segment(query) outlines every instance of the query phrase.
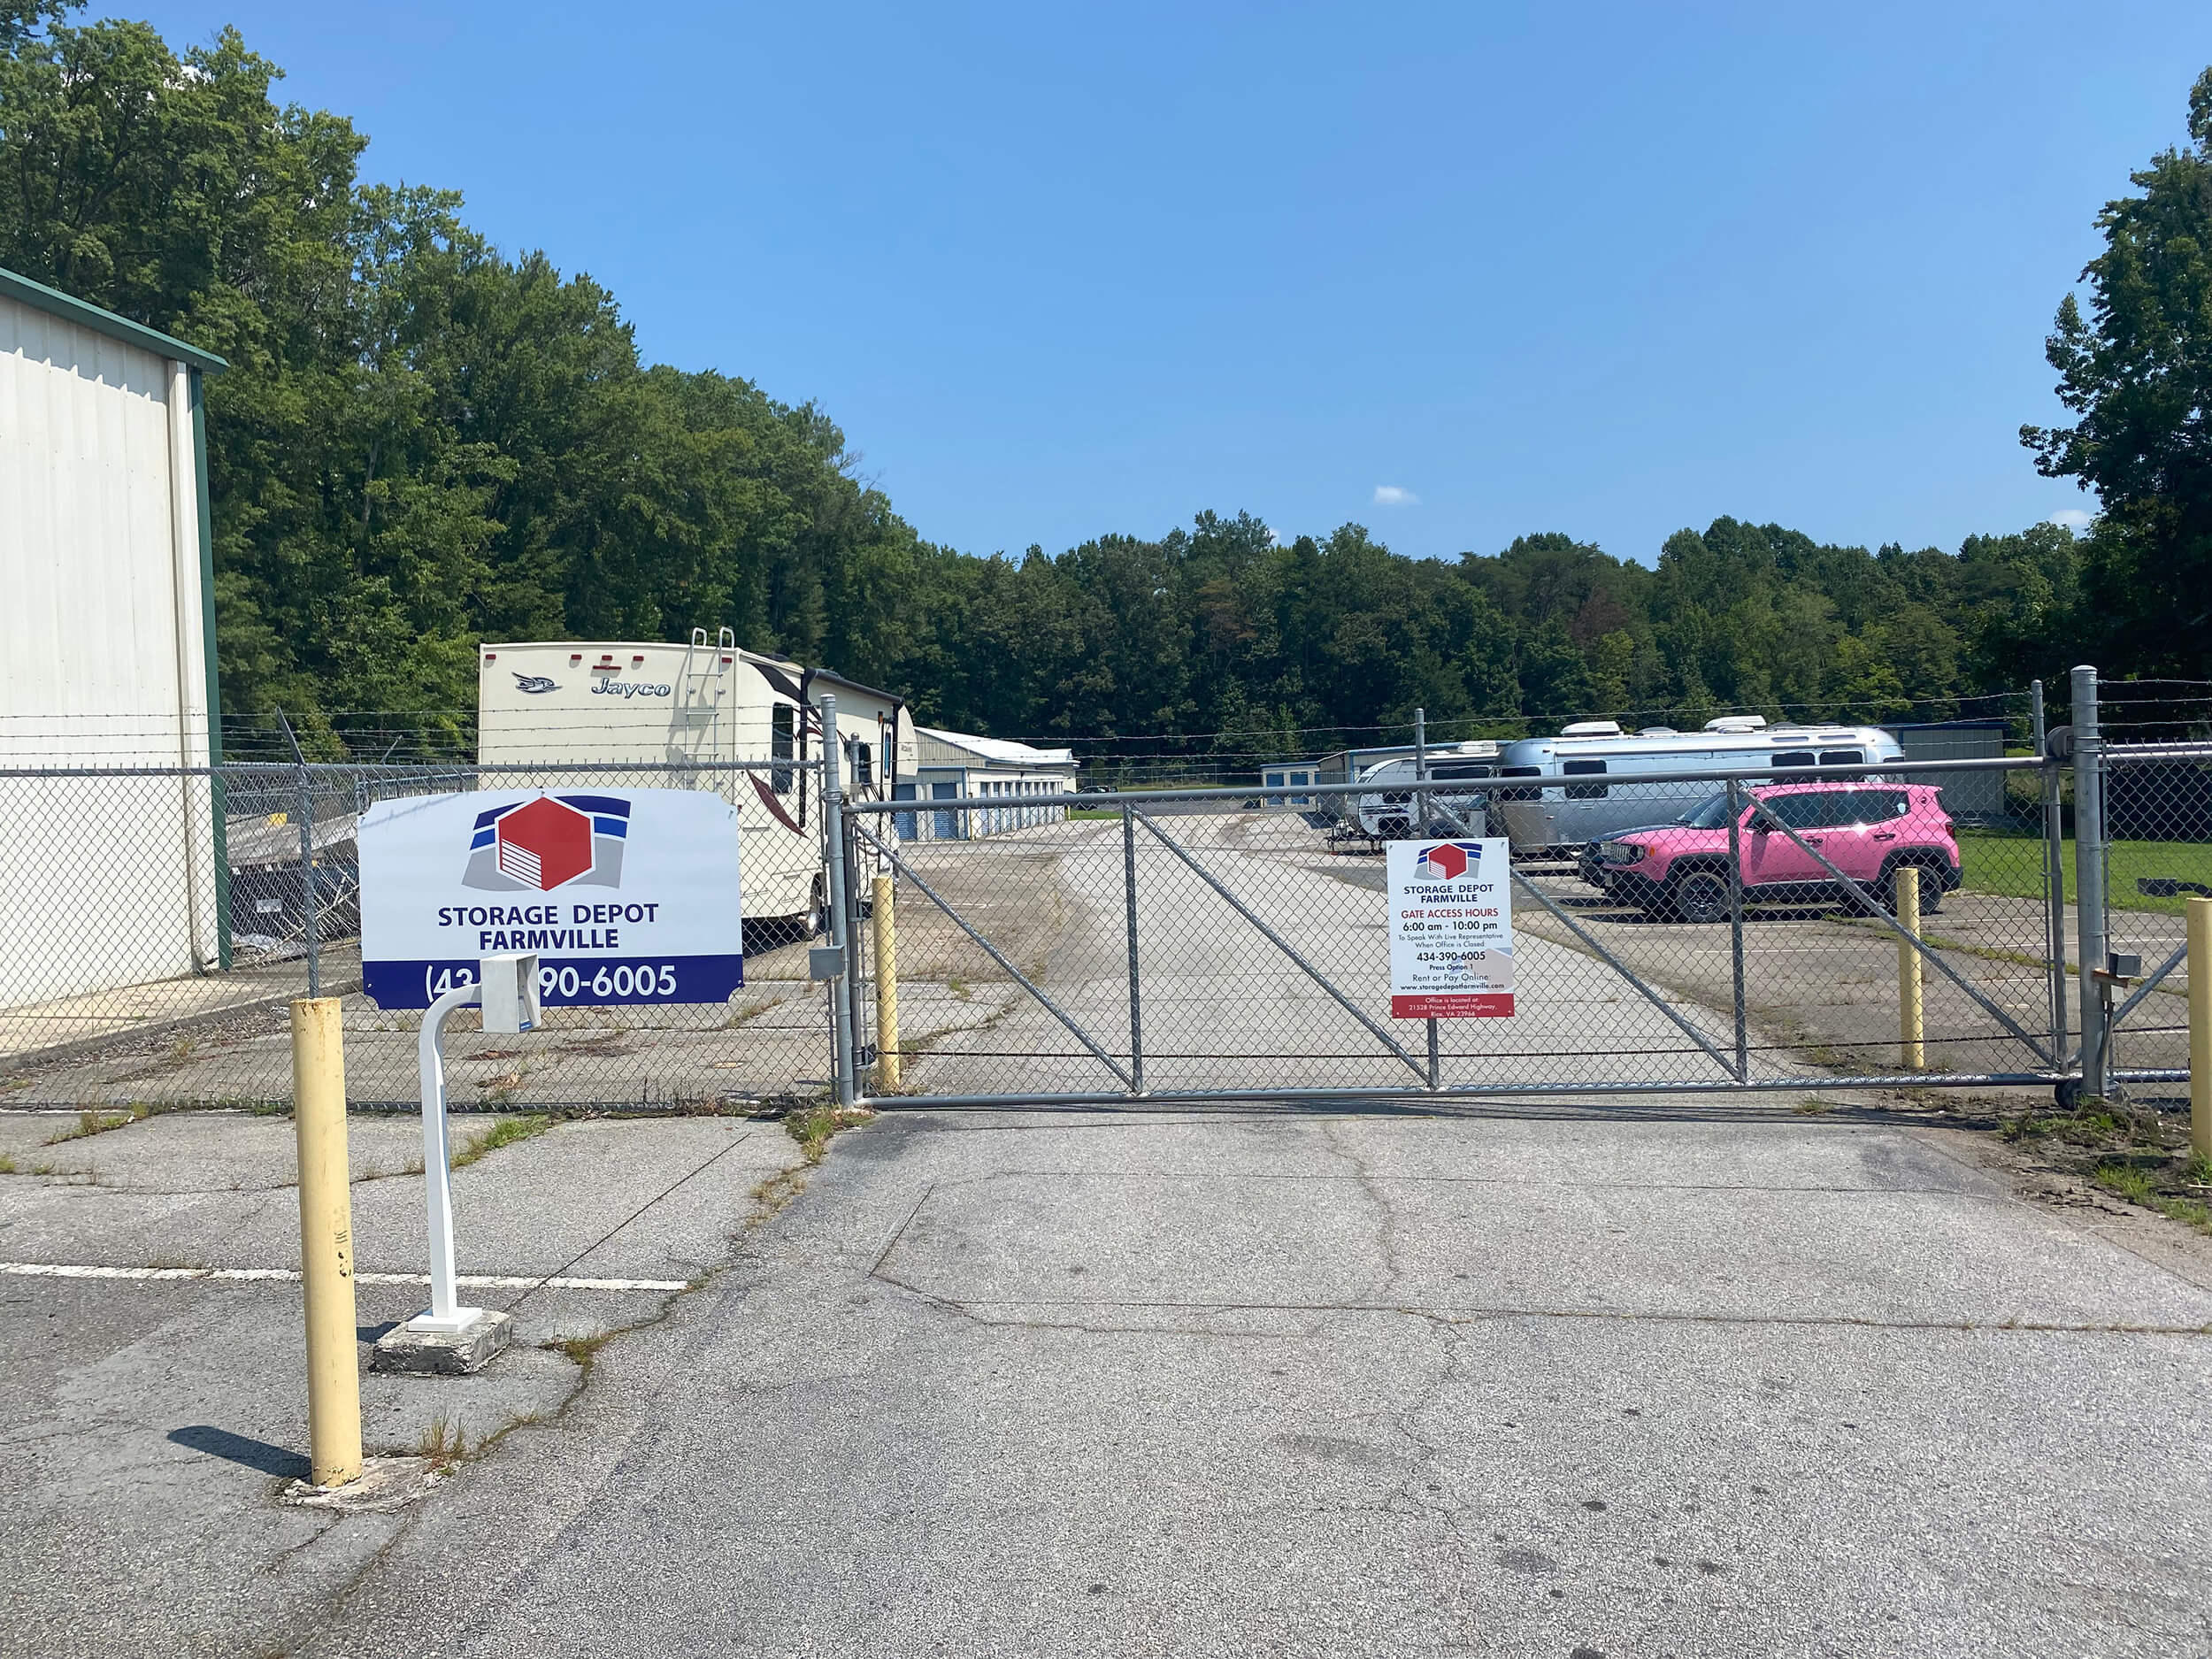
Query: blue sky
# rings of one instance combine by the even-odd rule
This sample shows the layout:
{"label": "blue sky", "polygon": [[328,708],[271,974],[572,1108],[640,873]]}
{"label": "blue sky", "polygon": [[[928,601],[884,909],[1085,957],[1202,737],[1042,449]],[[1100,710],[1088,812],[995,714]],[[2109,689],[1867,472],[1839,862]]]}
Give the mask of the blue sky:
{"label": "blue sky", "polygon": [[175,44],[207,39],[226,20],[288,71],[288,96],[349,115],[372,139],[367,174],[462,189],[471,220],[510,252],[534,246],[613,288],[649,358],[747,375],[780,399],[818,401],[923,536],[973,552],[1064,548],[1108,530],[1157,535],[1203,508],[1251,511],[1287,534],[1358,521],[1410,555],[1495,551],[1518,533],[1559,529],[1648,562],[1668,533],[1728,512],[1844,542],[1945,546],[2092,504],[2071,486],[2036,476],[2016,428],[2060,419],[2040,343],[2058,300],[2096,248],[2095,211],[2154,150],[2182,139],[2187,87],[2212,58],[2212,7],[2193,4],[1777,6],[826,6],[318,5],[180,0],[150,14]]}

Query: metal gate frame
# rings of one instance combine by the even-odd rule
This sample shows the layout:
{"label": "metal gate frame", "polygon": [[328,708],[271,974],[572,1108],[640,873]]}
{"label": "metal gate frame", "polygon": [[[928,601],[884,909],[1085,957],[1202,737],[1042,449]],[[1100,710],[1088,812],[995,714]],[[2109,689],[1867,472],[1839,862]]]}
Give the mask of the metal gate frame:
{"label": "metal gate frame", "polygon": [[[1249,787],[1196,787],[1102,792],[1080,796],[1087,805],[1120,810],[1123,818],[1131,1051],[1125,1064],[1014,965],[866,820],[914,807],[912,803],[846,803],[832,780],[825,789],[833,844],[843,848],[846,879],[834,885],[852,895],[857,856],[865,847],[943,913],[1109,1069],[1123,1086],[1119,1090],[898,1094],[873,1103],[953,1107],[1212,1103],[1279,1101],[1305,1102],[1797,1092],[1839,1089],[2083,1086],[2084,1077],[2067,1051],[2062,890],[2051,892],[2045,910],[2043,967],[2048,985],[2052,1029],[2039,1034],[2021,1025],[1953,968],[1938,948],[1904,928],[1892,910],[1786,826],[1782,832],[1838,882],[1865,914],[1888,927],[2000,1025],[1996,1039],[2023,1043],[2037,1064],[2016,1071],[1875,1072],[1755,1079],[1749,1072],[1740,849],[1731,834],[1731,918],[1734,1038],[1732,1055],[1696,1028],[1666,997],[1517,869],[1515,885],[1571,932],[1581,946],[1675,1023],[1717,1065],[1711,1080],[1648,1079],[1507,1084],[1449,1083],[1439,1074],[1433,1021],[1425,1067],[1164,830],[1144,807],[1169,802],[1248,800]],[[1142,991],[1136,929],[1135,829],[1141,826],[1227,902],[1258,933],[1362,1024],[1419,1079],[1413,1085],[1156,1090],[1147,1086],[1143,1070]],[[1696,769],[1640,776],[1640,785],[1718,784],[1732,795],[1763,782],[1927,781],[1980,772],[2035,772],[2040,775],[2047,880],[2060,868],[2060,760],[2037,756],[1791,768],[1786,775],[1746,769]],[[836,921],[837,943],[845,948],[841,1023],[853,1033],[866,1029],[867,977],[856,901],[848,897]],[[856,1039],[841,1048],[837,1098],[850,1104],[870,1101],[850,1056],[865,1050]],[[1364,783],[1304,785],[1299,793],[1318,798],[1372,793]],[[931,803],[942,810],[987,810],[1004,802],[979,795]],[[2164,1078],[2164,1072],[2115,1073],[2110,1080]],[[2039,683],[2033,712],[2039,736],[2042,710]]]}

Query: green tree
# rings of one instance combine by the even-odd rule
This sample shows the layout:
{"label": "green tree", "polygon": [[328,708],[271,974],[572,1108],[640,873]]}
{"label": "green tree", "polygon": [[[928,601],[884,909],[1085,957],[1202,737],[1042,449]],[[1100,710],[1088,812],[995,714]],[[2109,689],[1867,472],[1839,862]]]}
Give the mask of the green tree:
{"label": "green tree", "polygon": [[2057,396],[2079,421],[2059,428],[2022,427],[2022,437],[2046,476],[2074,478],[2098,495],[2103,511],[2089,539],[2083,580],[2088,603],[2084,623],[2104,648],[2140,671],[2201,674],[2212,654],[2212,444],[2206,433],[2212,421],[2212,67],[2196,81],[2189,99],[2189,145],[2170,148],[2131,177],[2140,193],[2108,203],[2098,219],[2106,249],[2082,273],[2091,289],[2088,317],[2071,293],[2062,298],[2046,354],[2060,375]]}

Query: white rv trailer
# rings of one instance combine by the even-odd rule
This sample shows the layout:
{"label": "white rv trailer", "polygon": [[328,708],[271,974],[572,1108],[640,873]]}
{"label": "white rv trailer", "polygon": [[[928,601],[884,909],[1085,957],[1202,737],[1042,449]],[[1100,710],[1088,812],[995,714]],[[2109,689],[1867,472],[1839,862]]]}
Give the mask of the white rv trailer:
{"label": "white rv trailer", "polygon": [[[1479,740],[1428,749],[1426,755],[1431,816],[1434,828],[1449,833],[1480,834],[1488,796],[1485,788],[1470,787],[1477,781],[1494,779],[1500,764],[1500,745],[1494,741]],[[1416,757],[1400,756],[1369,766],[1359,780],[1377,786],[1377,792],[1356,795],[1357,820],[1363,833],[1376,840],[1402,839],[1413,833],[1419,766]]]}
{"label": "white rv trailer", "polygon": [[[896,785],[913,782],[918,766],[916,729],[904,699],[824,669],[807,669],[800,680],[805,701],[811,710],[812,731],[819,734],[821,702],[826,694],[835,696],[837,729],[841,742],[841,785],[848,799],[874,801],[893,800]],[[868,826],[880,836],[885,826],[872,818]]]}
{"label": "white rv trailer", "polygon": [[[588,764],[610,769],[597,781],[636,787],[707,787],[719,793],[738,810],[749,937],[755,917],[786,924],[770,927],[763,942],[818,928],[826,903],[819,809],[804,765],[819,718],[806,713],[805,671],[797,664],[741,650],[726,627],[713,644],[696,628],[689,643],[588,641],[485,643],[480,649],[478,752],[480,764]],[[640,771],[623,776],[624,766],[733,762],[791,763],[743,772]]]}
{"label": "white rv trailer", "polygon": [[1638,783],[1638,776],[1678,771],[1735,769],[1778,771],[1818,765],[1876,764],[1902,758],[1899,741],[1887,732],[1865,726],[1777,725],[1755,715],[1722,717],[1694,733],[1655,726],[1631,735],[1610,721],[1585,722],[1568,726],[1558,737],[1520,740],[1503,747],[1491,810],[1494,824],[1501,822],[1516,854],[1563,853],[1621,830],[1666,822],[1699,803],[1721,786],[1709,783]]}

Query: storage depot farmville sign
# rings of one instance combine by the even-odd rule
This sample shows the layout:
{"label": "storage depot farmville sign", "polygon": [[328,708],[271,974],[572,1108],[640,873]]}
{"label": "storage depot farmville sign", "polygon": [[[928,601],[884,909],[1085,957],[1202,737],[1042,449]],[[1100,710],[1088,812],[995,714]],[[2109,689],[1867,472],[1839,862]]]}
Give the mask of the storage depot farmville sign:
{"label": "storage depot farmville sign", "polygon": [[720,1002],[744,983],[738,828],[734,808],[714,794],[687,790],[627,790],[614,794],[522,790],[411,796],[375,803],[359,822],[364,992],[383,1010],[426,1008],[442,991],[473,981],[483,956],[536,952],[545,1005]]}
{"label": "storage depot farmville sign", "polygon": [[1497,838],[1448,841],[1400,841],[1387,844],[1391,1015],[1401,1019],[1510,1016],[1514,1011],[1514,970],[1509,841]]}

